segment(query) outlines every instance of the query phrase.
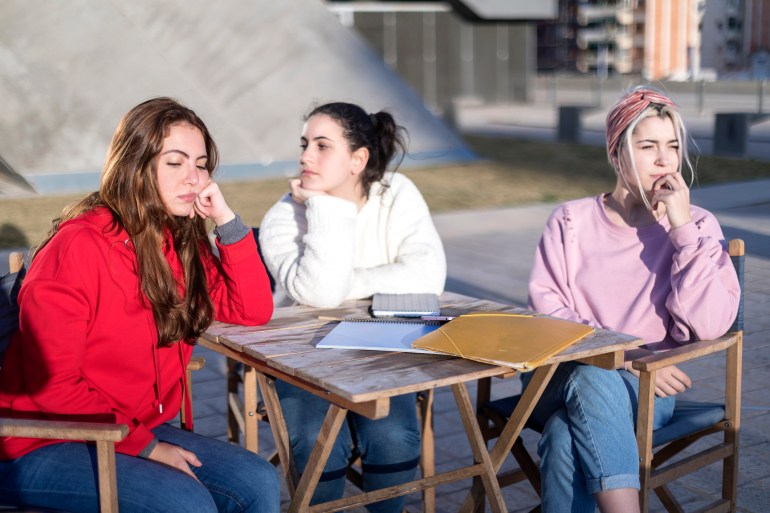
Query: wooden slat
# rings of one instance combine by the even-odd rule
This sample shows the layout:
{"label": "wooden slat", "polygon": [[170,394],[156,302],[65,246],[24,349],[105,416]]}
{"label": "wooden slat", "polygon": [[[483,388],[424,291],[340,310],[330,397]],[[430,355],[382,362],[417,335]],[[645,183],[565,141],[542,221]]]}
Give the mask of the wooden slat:
{"label": "wooden slat", "polygon": [[308,509],[310,513],[327,513],[359,507],[376,501],[405,495],[436,487],[437,486],[470,478],[483,472],[483,465],[478,464],[457,469],[435,476],[420,479],[403,484],[354,495],[349,497],[312,506]]}
{"label": "wooden slat", "polygon": [[288,513],[296,513],[306,510],[313,495],[324,467],[340,429],[346,417],[348,411],[330,403],[328,411],[297,487],[294,498],[288,509]]}
{"label": "wooden slat", "polygon": [[481,434],[481,430],[475,417],[475,413],[465,383],[453,385],[452,389],[471,448],[475,462],[482,464],[485,472],[480,475],[481,480],[493,513],[505,513],[506,509],[499,483],[496,478],[496,469],[487,449],[486,444]]}
{"label": "wooden slat", "polygon": [[616,352],[607,353],[578,359],[579,362],[598,367],[609,370],[622,369],[624,362],[624,351],[614,351]]}
{"label": "wooden slat", "polygon": [[723,459],[729,455],[733,449],[733,446],[726,444],[719,444],[685,458],[653,472],[649,482],[650,485],[648,489],[652,489],[679,478],[696,470],[712,464]]}
{"label": "wooden slat", "polygon": [[118,513],[118,504],[117,481],[115,459],[115,446],[112,441],[96,441],[97,450],[98,470],[98,479],[100,503],[100,513]]}
{"label": "wooden slat", "polygon": [[69,440],[81,440],[117,442],[123,439],[128,433],[127,426],[120,424],[62,421],[17,419],[2,417],[0,421],[0,436],[10,436]]}
{"label": "wooden slat", "polygon": [[243,400],[244,436],[245,448],[255,454],[259,453],[258,427],[258,422],[260,419],[258,412],[258,396],[257,373],[253,368],[247,366],[244,370],[243,387],[244,402]]}
{"label": "wooden slat", "polygon": [[199,356],[193,356],[190,360],[187,367],[187,371],[198,371],[204,368],[206,362],[205,357]]}
{"label": "wooden slat", "polygon": [[9,271],[11,273],[15,273],[21,270],[24,265],[24,257],[23,253],[19,252],[13,252],[8,255]]}
{"label": "wooden slat", "polygon": [[299,476],[298,472],[291,448],[288,431],[275,388],[275,380],[267,379],[263,374],[258,374],[257,378],[263,394],[268,415],[271,420],[269,424],[270,425],[276,447],[277,454],[281,463],[285,480],[290,496],[294,497]]}
{"label": "wooden slat", "polygon": [[741,336],[740,332],[727,334],[717,339],[706,341],[701,341],[695,342],[673,349],[641,358],[633,362],[633,368],[637,370],[645,372],[660,369],[664,367],[670,366],[725,350],[738,342]]}

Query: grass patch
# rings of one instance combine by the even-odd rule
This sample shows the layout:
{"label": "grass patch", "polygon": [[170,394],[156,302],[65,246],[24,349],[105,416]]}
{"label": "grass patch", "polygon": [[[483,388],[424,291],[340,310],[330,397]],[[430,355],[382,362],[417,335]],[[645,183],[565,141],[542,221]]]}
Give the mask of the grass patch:
{"label": "grass patch", "polygon": [[[456,210],[500,208],[542,202],[557,202],[607,191],[614,186],[614,175],[606,159],[605,150],[599,147],[539,141],[528,141],[482,136],[469,136],[465,139],[474,151],[485,160],[468,164],[404,170],[422,192],[434,213]],[[57,217],[66,205],[81,198],[84,194],[0,199],[0,247],[28,246],[39,242],[49,229],[51,220]],[[283,178],[219,184],[232,209],[239,213],[248,225],[258,226],[267,209],[289,190],[287,181]],[[698,185],[705,185],[770,177],[770,162],[703,156],[698,161]]]}

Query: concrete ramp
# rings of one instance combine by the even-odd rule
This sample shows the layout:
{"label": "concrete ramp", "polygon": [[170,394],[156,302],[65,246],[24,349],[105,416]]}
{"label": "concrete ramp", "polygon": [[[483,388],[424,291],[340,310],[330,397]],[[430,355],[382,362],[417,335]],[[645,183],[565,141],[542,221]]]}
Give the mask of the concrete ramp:
{"label": "concrete ramp", "polygon": [[41,193],[95,189],[109,139],[121,115],[141,100],[160,95],[176,97],[199,113],[211,130],[222,152],[221,180],[292,174],[296,167],[302,116],[316,103],[335,100],[357,102],[372,112],[388,108],[410,132],[413,161],[424,163],[461,160],[473,157],[460,140],[442,122],[425,109],[421,100],[373,54],[357,34],[341,25],[319,0],[219,0],[69,0],[61,3],[48,0],[2,0],[0,10],[0,156]]}

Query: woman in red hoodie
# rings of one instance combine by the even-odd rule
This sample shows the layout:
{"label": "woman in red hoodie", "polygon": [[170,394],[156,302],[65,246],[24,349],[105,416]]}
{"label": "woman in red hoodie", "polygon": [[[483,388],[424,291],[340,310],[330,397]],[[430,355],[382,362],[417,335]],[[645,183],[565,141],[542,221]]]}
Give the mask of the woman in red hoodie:
{"label": "woman in red hoodie", "polygon": [[[123,117],[112,139],[98,190],[67,210],[36,251],[19,295],[20,328],[11,340],[0,371],[0,408],[15,414],[54,418],[58,415],[79,415],[85,418],[110,418],[129,427],[129,435],[116,445],[119,505],[122,512],[242,511],[268,513],[279,511],[279,483],[274,467],[246,450],[168,425],[182,407],[185,372],[196,339],[214,319],[253,326],[269,321],[273,307],[268,279],[249,228],[229,208],[212,176],[218,162],[217,148],[205,125],[193,111],[168,98],[156,98],[136,106]],[[93,447],[84,443],[5,437],[0,438],[0,504],[53,508],[79,512],[99,510]],[[214,256],[206,235],[206,219],[214,224],[220,260]]]}

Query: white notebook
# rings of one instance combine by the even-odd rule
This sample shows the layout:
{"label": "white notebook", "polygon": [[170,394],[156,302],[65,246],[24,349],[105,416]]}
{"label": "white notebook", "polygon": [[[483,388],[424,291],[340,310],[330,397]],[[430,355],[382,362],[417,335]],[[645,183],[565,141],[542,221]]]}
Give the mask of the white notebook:
{"label": "white notebook", "polygon": [[412,347],[412,342],[440,327],[441,323],[428,321],[424,322],[369,319],[359,319],[355,320],[343,320],[336,326],[317,344],[318,348],[355,349],[423,353],[433,353],[433,351]]}
{"label": "white notebook", "polygon": [[378,293],[373,295],[372,310],[372,314],[376,317],[407,317],[438,316],[440,312],[438,296],[434,294],[382,294]]}

